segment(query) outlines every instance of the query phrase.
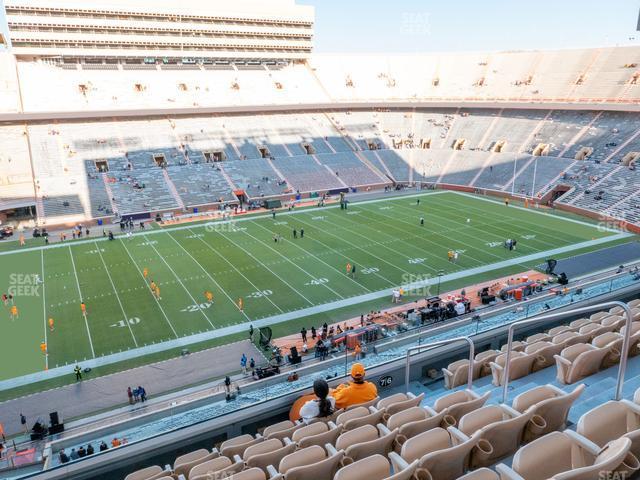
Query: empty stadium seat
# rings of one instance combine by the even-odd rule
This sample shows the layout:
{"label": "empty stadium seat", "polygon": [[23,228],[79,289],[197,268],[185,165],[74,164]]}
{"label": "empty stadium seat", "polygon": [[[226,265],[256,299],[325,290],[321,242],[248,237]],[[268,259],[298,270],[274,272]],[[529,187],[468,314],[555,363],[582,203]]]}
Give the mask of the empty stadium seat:
{"label": "empty stadium seat", "polygon": [[487,468],[481,468],[470,472],[458,478],[458,480],[499,480],[500,477],[493,471]]}
{"label": "empty stadium seat", "polygon": [[[466,384],[468,380],[468,369],[469,359],[462,359],[448,365],[448,367],[442,369],[445,381],[445,388],[451,389]],[[490,374],[490,365],[500,353],[498,350],[489,350],[475,355],[473,366],[473,380],[486,375]]]}
{"label": "empty stadium seat", "polygon": [[411,479],[417,468],[419,462],[415,461],[402,470],[391,473],[391,466],[389,462],[384,456],[376,454],[343,467],[334,475],[334,480],[358,480],[362,479],[373,480],[407,480]]}
{"label": "empty stadium seat", "polygon": [[560,344],[555,344],[549,341],[538,341],[538,342],[528,345],[525,349],[524,353],[528,355],[534,355],[535,357],[532,367],[532,372],[535,372],[553,365],[555,364],[554,356],[561,353],[563,346]]}
{"label": "empty stadium seat", "polygon": [[212,453],[205,449],[200,449],[177,457],[174,463],[173,471],[177,475],[184,475],[187,477],[192,468],[202,463],[218,458],[220,455],[215,449]]}
{"label": "empty stadium seat", "polygon": [[353,430],[347,431],[341,434],[335,442],[335,449],[344,451],[345,456],[355,461],[362,459],[374,454],[386,455],[393,449],[393,443],[396,438],[398,432],[397,428],[391,431],[380,423],[377,427],[370,425],[364,425]]}
{"label": "empty stadium seat", "polygon": [[460,418],[467,413],[479,408],[483,406],[491,395],[488,391],[481,396],[470,390],[461,390],[445,395],[441,396],[434,402],[433,409],[438,413],[444,412],[446,417],[448,417],[451,425],[456,425]]}
{"label": "empty stadium seat", "polygon": [[491,465],[497,460],[514,452],[522,441],[524,430],[536,413],[531,409],[521,413],[505,405],[489,405],[468,413],[459,420],[458,428],[461,432],[470,437],[476,434],[490,444],[491,448],[476,449],[471,453],[470,466],[474,468]]}
{"label": "empty stadium seat", "polygon": [[[475,435],[469,438],[453,427],[446,429],[438,427],[408,439],[399,452],[400,460],[396,457],[391,457],[394,468],[399,470],[405,468],[408,464],[417,460],[419,463],[418,468],[427,472],[427,478],[435,480],[454,480],[461,476],[466,471],[472,450],[479,445],[480,435]],[[485,443],[482,448],[490,448]]]}
{"label": "empty stadium seat", "polygon": [[342,426],[343,430],[349,430],[357,428],[363,425],[376,425],[383,420],[385,410],[378,410],[373,407],[365,408],[367,407],[358,407],[346,411],[338,416],[336,420],[337,424]]}
{"label": "empty stadium seat", "polygon": [[605,348],[609,350],[608,354],[604,358],[602,362],[601,368],[607,368],[614,365],[619,362],[623,346],[624,339],[622,335],[616,332],[610,331],[599,335],[592,340],[591,344],[598,348]]}
{"label": "empty stadium seat", "polygon": [[[282,442],[276,439],[270,439],[258,444],[248,447],[245,451],[244,455],[246,466],[250,468],[258,468],[267,473],[267,467],[270,465],[278,465],[283,458],[297,450],[297,445],[292,442]],[[278,447],[275,443],[268,443],[275,441],[280,442]]]}
{"label": "empty stadium seat", "polygon": [[528,442],[553,431],[564,429],[566,427],[569,411],[572,405],[585,389],[585,384],[580,384],[571,393],[567,393],[560,389],[552,385],[542,385],[517,395],[512,402],[512,408],[521,413],[531,410],[535,416],[540,417],[543,421],[533,421],[528,423],[524,431],[523,440]]}
{"label": "empty stadium seat", "polygon": [[398,428],[398,441],[405,440],[418,434],[439,426],[445,423],[445,411],[438,413],[429,407],[421,407],[417,406],[399,412],[389,417],[386,422],[387,427],[391,430]]}
{"label": "empty stadium seat", "polygon": [[589,341],[589,333],[581,334],[577,332],[573,331],[566,331],[564,332],[553,336],[551,342],[556,344],[560,344],[566,347],[581,343],[585,343]]}
{"label": "empty stadium seat", "polygon": [[624,437],[630,439],[632,443],[630,451],[637,456],[640,454],[640,407],[632,402],[623,400],[621,401],[609,401],[592,409],[581,416],[577,425],[576,431],[600,447],[604,447],[608,443],[619,438]]}
{"label": "empty stadium seat", "polygon": [[595,373],[600,369],[604,359],[609,352],[609,348],[598,348],[592,345],[583,343],[570,346],[562,350],[561,354],[555,356],[557,368],[557,380],[564,384],[572,384],[586,377]]}
{"label": "empty stadium seat", "polygon": [[630,473],[638,469],[637,460],[630,452],[631,442],[628,438],[617,439],[602,449],[578,434],[567,430],[563,432],[553,432],[541,437],[522,447],[516,452],[511,467],[501,464],[495,467],[502,480],[540,480],[554,478],[565,480],[578,480],[597,479],[602,472],[611,472],[623,470]]}
{"label": "empty stadium seat", "polygon": [[416,396],[409,392],[406,394],[397,394],[392,400],[384,399],[378,402],[376,406],[377,410],[383,410],[385,415],[387,417],[403,410],[419,405],[425,397],[424,393]]}
{"label": "empty stadium seat", "polygon": [[[532,354],[528,354],[522,351],[511,351],[510,361],[509,380],[514,380],[527,375],[532,372],[534,362],[536,361],[536,355]],[[499,355],[491,365],[493,380],[494,385],[499,386],[503,384],[505,380],[505,371],[506,353]]]}
{"label": "empty stadium seat", "polygon": [[327,444],[334,444],[343,431],[342,426],[336,426],[332,421],[327,424],[322,423],[319,425],[324,425],[326,430],[315,433],[306,435],[298,440],[297,441],[299,448],[305,448],[314,445],[323,446]]}
{"label": "empty stadium seat", "polygon": [[156,480],[163,477],[168,476],[173,472],[165,470],[159,466],[152,466],[137,471],[130,474],[125,477],[125,480]]}
{"label": "empty stadium seat", "polygon": [[[243,461],[239,459],[235,462],[225,456],[221,456],[206,461],[193,466],[186,475],[187,480],[206,480],[215,477],[223,478],[232,474],[242,471],[245,465]],[[175,474],[179,474],[177,470]]]}
{"label": "empty stadium seat", "polygon": [[260,442],[264,441],[264,437],[260,436],[253,437],[252,435],[246,434],[228,440],[222,443],[219,450],[221,455],[231,458],[235,455],[242,456],[247,448]]}
{"label": "empty stadium seat", "polygon": [[333,451],[328,457],[324,449],[318,446],[312,446],[307,448],[301,449],[286,456],[281,460],[277,469],[272,466],[268,467],[269,475],[272,480],[332,480],[334,475],[340,467],[344,456],[344,452]]}

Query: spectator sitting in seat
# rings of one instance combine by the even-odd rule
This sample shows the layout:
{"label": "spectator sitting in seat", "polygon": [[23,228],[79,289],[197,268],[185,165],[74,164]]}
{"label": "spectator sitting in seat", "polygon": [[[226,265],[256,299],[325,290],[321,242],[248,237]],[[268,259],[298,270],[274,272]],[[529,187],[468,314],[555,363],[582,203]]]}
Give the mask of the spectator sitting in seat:
{"label": "spectator sitting in seat", "polygon": [[323,379],[314,380],[313,389],[317,399],[307,401],[300,410],[300,415],[303,422],[307,423],[316,418],[324,418],[329,416],[334,412],[335,406],[335,399],[329,396],[329,387],[327,382]]}
{"label": "spectator sitting in seat", "polygon": [[348,406],[364,403],[372,400],[377,397],[377,388],[373,383],[365,381],[365,367],[360,363],[356,363],[352,366],[351,373],[353,381],[347,384],[343,384],[337,387],[333,393],[335,401],[336,408],[340,409],[350,407]]}

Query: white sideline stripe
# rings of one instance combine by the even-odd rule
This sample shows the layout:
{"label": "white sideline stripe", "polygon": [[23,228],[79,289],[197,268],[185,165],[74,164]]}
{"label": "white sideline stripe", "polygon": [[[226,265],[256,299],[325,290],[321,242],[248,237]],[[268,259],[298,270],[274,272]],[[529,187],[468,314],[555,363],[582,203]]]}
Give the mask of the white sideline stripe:
{"label": "white sideline stripe", "polygon": [[150,287],[139,268],[133,257],[127,248],[125,242],[120,242],[130,259],[134,267],[138,272],[142,278],[143,282],[158,306],[164,317],[170,327],[176,338],[180,338],[173,326],[160,302],[156,297],[151,291]]}
{"label": "white sideline stripe", "polygon": [[[172,340],[109,355],[82,362],[82,366],[93,368],[131,359],[141,356],[181,347],[208,340],[248,331],[250,323],[257,327],[269,326],[326,311],[362,303],[391,295],[396,286],[350,298],[269,317],[253,321],[221,328]],[[441,279],[442,283],[515,265],[520,262],[524,263],[586,247],[595,246],[631,236],[625,233],[615,235],[549,250],[474,268],[460,271],[445,275]],[[0,382],[0,391],[31,383],[69,374],[69,365],[52,369],[47,372],[40,372],[10,379]],[[414,289],[432,285],[438,282],[438,278],[431,278],[405,285],[406,289]]]}
{"label": "white sideline stripe", "polygon": [[111,276],[103,257],[98,244],[94,242],[99,256],[106,272],[109,280],[122,313],[124,317],[124,321],[126,324],[129,330],[133,340],[136,347],[138,347],[138,343],[136,339],[132,329],[129,321],[129,317],[124,308],[121,301],[117,290]]}
{"label": "white sideline stripe", "polygon": [[[44,262],[44,251],[41,251],[41,265],[42,277],[41,277],[43,313],[44,333],[44,341],[48,349],[47,328],[46,300],[45,284],[44,281],[45,277]],[[48,350],[45,354],[45,369],[48,370]]]}
{"label": "white sideline stripe", "polygon": [[[258,214],[227,220],[212,220],[208,221],[202,220],[197,223],[171,227],[164,227],[152,230],[139,231],[131,234],[131,237],[143,236],[161,234],[173,231],[178,231],[199,228],[205,228],[211,225],[221,225],[256,220],[271,217],[270,213]],[[67,247],[96,242],[108,241],[107,237],[97,237],[90,239],[72,241],[68,243],[64,242],[60,242],[44,246],[30,247],[4,251],[0,251],[0,256],[26,252]],[[391,201],[398,199],[411,198],[450,193],[459,193],[457,192],[442,190],[436,191],[428,191],[419,193],[367,200],[353,202],[354,205],[368,204]],[[339,204],[332,204],[321,208],[313,207],[300,207],[303,209],[288,211],[278,212],[276,216],[283,216],[303,214],[313,211],[321,211],[327,209],[339,208]],[[126,238],[121,233],[115,237],[118,239]]]}
{"label": "white sideline stripe", "polygon": [[[71,248],[67,245],[69,249],[69,252],[71,259],[77,287],[79,296],[82,303],[83,299],[80,287],[79,281]],[[95,357],[95,353],[93,344],[88,323],[88,320],[86,314],[81,315],[84,317],[86,328],[92,354],[93,357]]]}

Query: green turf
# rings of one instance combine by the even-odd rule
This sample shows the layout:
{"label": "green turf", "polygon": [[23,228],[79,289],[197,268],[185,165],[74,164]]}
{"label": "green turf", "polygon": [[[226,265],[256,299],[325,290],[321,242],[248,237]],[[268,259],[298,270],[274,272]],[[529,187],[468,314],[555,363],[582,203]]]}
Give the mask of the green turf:
{"label": "green turf", "polygon": [[[351,204],[347,212],[334,207],[301,211],[288,215],[254,217],[231,224],[196,225],[185,228],[175,228],[111,242],[70,243],[62,248],[48,248],[1,255],[0,291],[17,286],[23,290],[15,299],[21,315],[13,322],[5,306],[2,316],[5,360],[0,366],[0,380],[43,370],[46,362],[38,347],[45,336],[49,347],[49,368],[226,326],[237,324],[397,286],[416,277],[433,276],[440,270],[447,274],[513,258],[512,267],[452,282],[445,287],[461,286],[530,268],[519,264],[518,257],[613,234],[590,225],[575,223],[549,213],[544,215],[449,192],[423,195],[419,206],[414,198],[402,197],[361,204]],[[325,312],[278,326],[276,331],[283,334],[311,321],[344,318],[385,303],[387,299]],[[141,272],[148,267],[150,277],[160,286],[162,298],[158,303],[151,294]],[[42,275],[45,284],[29,291],[28,275]],[[517,251],[510,252],[501,246],[505,238],[519,239]],[[351,279],[344,274],[347,261],[358,266],[357,278]],[[458,264],[451,264],[446,258],[449,249],[462,251]],[[305,229],[305,239],[292,240],[291,229]],[[203,294],[206,289],[214,292],[213,306],[207,303]],[[83,319],[79,305],[81,297],[87,305],[88,317]],[[45,320],[51,316],[55,321],[55,331],[49,332]],[[239,297],[244,299],[244,313],[235,306]],[[276,244],[273,240],[274,233],[281,234],[285,241]],[[426,219],[424,228],[419,225],[419,217]]]}

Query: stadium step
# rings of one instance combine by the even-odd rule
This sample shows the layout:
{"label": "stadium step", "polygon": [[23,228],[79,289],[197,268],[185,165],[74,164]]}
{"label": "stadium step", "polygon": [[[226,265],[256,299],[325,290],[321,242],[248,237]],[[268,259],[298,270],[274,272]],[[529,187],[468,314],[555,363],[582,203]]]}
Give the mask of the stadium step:
{"label": "stadium step", "polygon": [[105,186],[105,189],[107,193],[110,204],[111,209],[113,213],[118,213],[118,210],[116,204],[114,200],[114,195],[110,184],[108,175],[106,173],[102,173],[104,174],[101,174],[103,182]]}
{"label": "stadium step", "polygon": [[163,175],[166,183],[171,194],[178,205],[180,209],[185,210],[185,205],[173,181],[170,177],[166,169],[162,169]]}

